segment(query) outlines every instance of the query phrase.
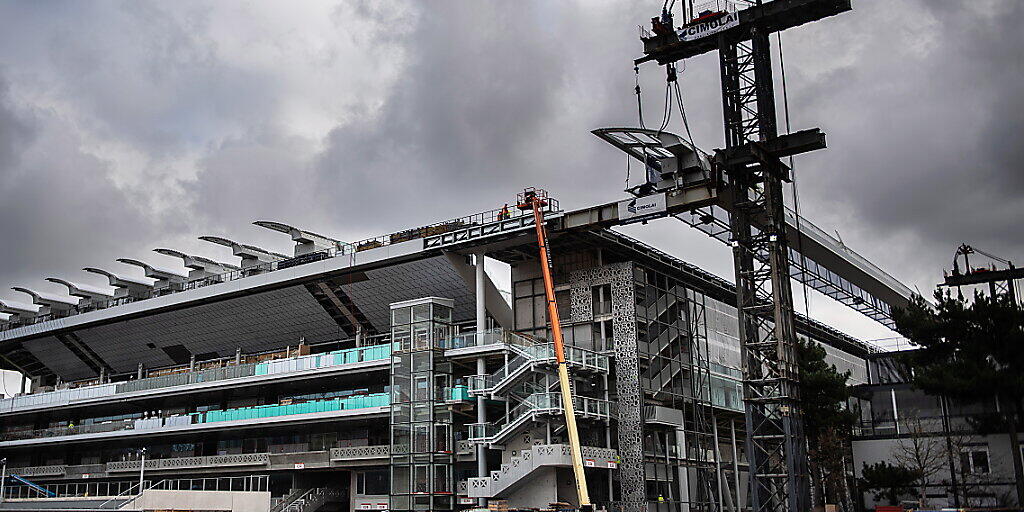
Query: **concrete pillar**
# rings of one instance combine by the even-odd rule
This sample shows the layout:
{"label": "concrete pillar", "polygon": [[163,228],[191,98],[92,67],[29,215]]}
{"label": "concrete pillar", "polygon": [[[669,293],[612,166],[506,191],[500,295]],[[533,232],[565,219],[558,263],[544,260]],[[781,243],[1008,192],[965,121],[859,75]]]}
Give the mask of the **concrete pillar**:
{"label": "concrete pillar", "polygon": [[[482,252],[477,252],[475,256],[475,297],[477,345],[482,344],[486,325],[485,281],[486,277],[484,263],[486,255]],[[487,477],[487,450],[486,445],[480,443],[477,447],[477,469],[478,477]],[[486,405],[484,397],[481,395],[477,397],[477,423],[487,423]],[[476,362],[476,373],[483,376],[486,372],[486,361],[484,357],[479,357]],[[486,505],[486,498],[480,498],[477,504],[482,507]]]}
{"label": "concrete pillar", "polygon": [[137,379],[142,379],[143,377],[144,370],[143,369],[143,364],[140,362],[137,369]]}
{"label": "concrete pillar", "polygon": [[235,364],[240,366],[241,362],[241,349],[239,346],[237,349],[236,347],[235,360]]}

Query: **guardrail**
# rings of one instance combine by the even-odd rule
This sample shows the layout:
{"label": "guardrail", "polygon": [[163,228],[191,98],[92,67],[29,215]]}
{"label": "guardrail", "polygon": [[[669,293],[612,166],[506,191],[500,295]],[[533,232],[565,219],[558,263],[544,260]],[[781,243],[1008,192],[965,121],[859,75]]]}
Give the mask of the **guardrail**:
{"label": "guardrail", "polygon": [[[492,423],[477,423],[469,424],[469,440],[478,443],[495,443],[507,436],[528,420],[539,414],[551,414],[558,415],[563,414],[565,409],[562,405],[561,394],[554,392],[530,394],[525,400],[517,405],[504,417]],[[576,416],[595,419],[605,419],[613,417],[617,412],[614,404],[609,401],[588,397],[576,396],[574,399]]]}
{"label": "guardrail", "polygon": [[[237,454],[159,459],[146,459],[145,470],[179,469],[211,467],[268,465],[270,461],[270,455],[266,453],[256,453],[252,454]],[[139,472],[142,461],[134,460],[132,461],[119,461],[106,463],[106,469],[107,473],[128,472]]]}
{"label": "guardrail", "polygon": [[13,431],[0,433],[0,441],[6,441],[58,437],[73,435],[130,430],[156,430],[164,428],[195,424],[254,419],[365,408],[384,407],[390,405],[390,396],[387,392],[324,400],[303,402],[292,404],[258,406],[163,417],[117,421],[93,425],[84,425],[22,431]]}
{"label": "guardrail", "polygon": [[347,460],[377,458],[387,458],[390,454],[390,445],[369,445],[367,446],[332,448],[330,451],[330,460]]}
{"label": "guardrail", "polygon": [[49,476],[61,476],[66,474],[67,470],[67,465],[48,465],[46,466],[38,466],[15,468],[8,468],[9,473],[26,477]]}

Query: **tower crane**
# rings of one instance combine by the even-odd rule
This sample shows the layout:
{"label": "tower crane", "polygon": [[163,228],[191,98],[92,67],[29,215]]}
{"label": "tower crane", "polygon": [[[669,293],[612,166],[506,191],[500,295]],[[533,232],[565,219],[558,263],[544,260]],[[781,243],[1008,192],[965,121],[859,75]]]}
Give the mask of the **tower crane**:
{"label": "tower crane", "polygon": [[[697,10],[691,0],[682,6],[683,26],[676,28],[668,0],[661,16],[652,20],[652,32],[641,30],[645,56],[634,60],[635,67],[653,60],[666,67],[669,83],[677,81],[675,64],[680,60],[718,50],[726,147],[715,152],[710,181],[719,200],[730,208],[729,230],[734,259],[739,333],[743,363],[746,439],[752,512],[802,512],[810,509],[807,459],[799,392],[794,313],[782,183],[790,181],[790,170],[780,158],[825,147],[824,135],[815,130],[778,135],[769,35],[850,10],[850,0],[786,0],[734,2],[722,1],[726,8]],[[671,194],[680,192],[675,181],[659,190],[660,181],[654,189]]]}

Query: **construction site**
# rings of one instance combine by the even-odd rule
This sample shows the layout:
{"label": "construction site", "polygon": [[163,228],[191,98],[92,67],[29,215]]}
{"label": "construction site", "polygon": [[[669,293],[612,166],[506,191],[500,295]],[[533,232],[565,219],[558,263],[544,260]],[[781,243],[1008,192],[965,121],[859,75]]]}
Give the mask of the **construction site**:
{"label": "construction site", "polygon": [[[907,432],[900,416],[927,410],[946,434],[968,413],[929,403],[897,370],[889,351],[796,311],[793,287],[809,289],[877,324],[894,329],[894,312],[909,305],[916,292],[796,211],[785,199],[796,156],[813,151],[827,154],[825,132],[812,126],[792,127],[777,104],[771,37],[853,10],[852,0],[671,1],[639,30],[644,52],[632,63],[634,70],[665,75],[665,112],[678,108],[679,126],[644,115],[638,78],[634,101],[641,105],[636,126],[594,128],[610,158],[626,157],[644,177],[604,204],[563,206],[558,191],[529,187],[507,191],[507,205],[425,225],[410,217],[408,229],[356,242],[261,218],[230,236],[196,234],[218,258],[158,247],[150,259],[125,258],[86,271],[109,281],[103,289],[62,277],[40,276],[67,289],[61,296],[12,283],[17,300],[0,299],[0,366],[24,375],[22,390],[0,400],[0,510],[171,510],[252,512],[427,511],[791,512],[876,510],[885,500],[856,487],[861,468],[887,458]],[[826,503],[809,463],[798,364],[798,344],[816,343],[855,391],[841,407],[856,415],[849,453],[843,452],[844,503]],[[1007,451],[1005,435],[992,435],[960,448],[971,474],[994,477],[961,492],[939,475],[925,493],[942,507],[1004,507],[997,498],[1015,489],[1013,462],[994,456]],[[719,55],[720,77],[687,77],[720,82],[724,142],[718,147],[696,147],[690,134],[676,64],[708,52]],[[625,234],[618,228],[652,223],[704,233],[732,257],[734,277],[730,281]],[[973,287],[1020,302],[1015,289],[1024,273],[1004,259],[964,244],[943,285]],[[247,243],[243,229],[269,230],[294,249],[281,252]],[[488,272],[496,263],[507,271],[508,297]]]}

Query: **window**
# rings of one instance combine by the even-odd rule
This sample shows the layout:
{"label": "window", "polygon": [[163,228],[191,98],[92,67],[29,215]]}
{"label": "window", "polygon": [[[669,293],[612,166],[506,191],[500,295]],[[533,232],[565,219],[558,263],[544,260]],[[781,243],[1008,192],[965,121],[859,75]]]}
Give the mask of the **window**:
{"label": "window", "polygon": [[385,495],[389,493],[388,470],[377,470],[373,471],[357,472],[357,478],[356,493],[362,495]]}
{"label": "window", "polygon": [[961,471],[965,473],[976,475],[990,474],[989,455],[987,447],[970,447],[961,449],[960,457]]}

